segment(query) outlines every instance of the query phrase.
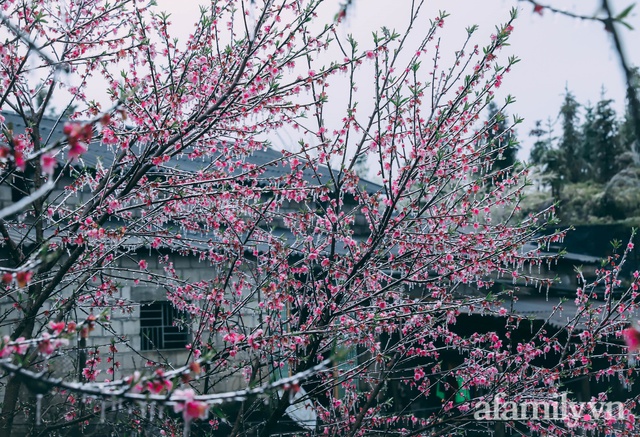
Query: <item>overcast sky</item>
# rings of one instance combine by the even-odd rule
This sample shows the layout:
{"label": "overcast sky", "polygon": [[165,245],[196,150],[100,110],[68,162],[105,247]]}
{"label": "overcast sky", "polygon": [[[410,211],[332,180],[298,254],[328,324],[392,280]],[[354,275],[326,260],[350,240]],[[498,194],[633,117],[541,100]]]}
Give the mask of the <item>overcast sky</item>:
{"label": "overcast sky", "polygon": [[[444,40],[443,46],[454,50],[465,37],[465,28],[475,23],[480,26],[476,41],[483,47],[496,25],[508,20],[510,8],[519,7],[519,15],[509,47],[504,50],[504,55],[515,54],[522,60],[505,79],[500,91],[514,95],[517,100],[509,112],[525,117],[525,122],[517,129],[523,146],[520,157],[526,159],[531,142],[528,133],[536,120],[556,117],[566,87],[573,92],[579,102],[583,103],[599,101],[603,87],[607,97],[614,99],[619,113],[623,110],[625,91],[624,77],[610,35],[600,23],[576,20],[545,11],[543,15],[533,13],[531,4],[514,0],[426,0],[425,21],[436,16],[439,10],[447,11],[450,15],[441,34]],[[371,39],[371,31],[385,26],[402,30],[412,0],[355,0],[342,32],[352,33],[367,46]],[[192,0],[177,2],[173,0],[158,0],[159,6],[171,13],[176,36],[188,34],[191,22],[198,16],[198,5],[205,0]],[[545,4],[589,15],[596,14],[600,0],[545,0]],[[627,54],[632,64],[640,66],[640,47],[636,42],[640,37],[639,30],[631,31],[621,28]],[[331,0],[325,9],[326,19],[330,20],[337,11],[340,0]],[[612,0],[615,13],[623,10],[633,0]],[[639,11],[634,11],[628,20],[635,29],[640,29]]]}

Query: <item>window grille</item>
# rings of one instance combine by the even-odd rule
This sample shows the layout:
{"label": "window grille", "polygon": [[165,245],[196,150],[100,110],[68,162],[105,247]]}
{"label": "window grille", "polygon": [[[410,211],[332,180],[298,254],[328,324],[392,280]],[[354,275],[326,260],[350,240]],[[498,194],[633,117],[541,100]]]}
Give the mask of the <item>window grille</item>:
{"label": "window grille", "polygon": [[162,301],[161,302],[143,303],[140,310],[141,342],[141,350],[170,349],[180,349],[185,347],[188,343],[189,339],[188,330],[180,323],[188,316],[183,312],[179,312],[170,302]]}

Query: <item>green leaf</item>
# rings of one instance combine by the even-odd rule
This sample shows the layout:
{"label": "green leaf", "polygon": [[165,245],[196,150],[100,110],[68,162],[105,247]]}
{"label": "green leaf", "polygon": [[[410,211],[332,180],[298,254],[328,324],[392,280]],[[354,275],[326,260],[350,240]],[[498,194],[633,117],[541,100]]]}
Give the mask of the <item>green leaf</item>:
{"label": "green leaf", "polygon": [[635,3],[632,3],[631,5],[626,8],[619,14],[615,17],[616,22],[617,21],[620,21],[627,17],[631,11],[632,11],[635,6]]}
{"label": "green leaf", "polygon": [[620,24],[624,26],[628,29],[630,30],[634,30],[633,26],[632,26],[628,23],[624,21],[619,21]]}

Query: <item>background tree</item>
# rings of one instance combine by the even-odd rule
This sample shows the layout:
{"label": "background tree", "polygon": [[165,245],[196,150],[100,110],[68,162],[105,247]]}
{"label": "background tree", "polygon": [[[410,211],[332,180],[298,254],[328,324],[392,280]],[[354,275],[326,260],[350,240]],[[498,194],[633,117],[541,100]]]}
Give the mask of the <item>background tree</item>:
{"label": "background tree", "polygon": [[612,39],[614,50],[620,62],[621,68],[625,76],[626,82],[628,105],[628,112],[634,134],[636,138],[640,137],[640,99],[637,92],[637,82],[635,76],[635,71],[626,56],[623,47],[623,42],[619,30],[621,26],[633,30],[632,26],[626,21],[634,10],[636,3],[629,3],[621,10],[615,13],[610,0],[602,0],[598,11],[592,15],[583,15],[575,13],[569,9],[564,9],[553,4],[542,4],[535,0],[519,0],[533,4],[533,12],[542,15],[545,11],[570,17],[579,20],[593,21],[602,23],[604,30],[610,34]]}
{"label": "background tree", "polygon": [[[637,184],[637,152],[633,150],[634,134],[627,117],[619,119],[613,109],[611,100],[603,98],[594,106],[586,105],[584,120],[570,124],[569,137],[580,141],[577,147],[581,154],[581,180],[572,182],[565,177],[571,167],[559,145],[565,138],[558,140],[550,137],[540,122],[530,135],[536,139],[530,155],[531,162],[541,167],[541,173],[535,176],[541,184],[546,184],[551,188],[546,200],[538,194],[537,200],[543,204],[559,201],[559,218],[565,222],[579,224],[608,222],[624,220],[632,224],[636,223],[640,214],[639,205],[635,195]],[[560,119],[566,121],[561,112]],[[576,125],[579,132],[577,136]]]}
{"label": "background tree", "polygon": [[604,183],[611,179],[620,169],[619,157],[624,151],[620,141],[618,130],[618,122],[616,112],[611,106],[613,102],[609,99],[602,98],[597,104],[595,108],[587,108],[585,117],[585,121],[583,125],[584,151],[585,162],[590,163],[590,167],[593,173],[591,178],[600,183]]}
{"label": "background tree", "polygon": [[[514,169],[503,179],[492,165],[494,147],[481,144],[489,133],[480,119],[496,88],[518,59],[497,57],[513,29],[512,20],[498,27],[486,47],[472,46],[473,26],[449,68],[438,68],[437,34],[447,15],[434,16],[425,30],[419,3],[409,10],[409,27],[401,32],[382,28],[364,50],[335,30],[338,23],[315,26],[322,1],[265,1],[245,10],[245,2],[212,1],[184,43],[171,38],[166,14],[134,2],[95,0],[62,5],[56,1],[7,3],[1,17],[7,39],[0,68],[0,109],[4,112],[1,189],[6,189],[12,175],[34,165],[32,180],[20,201],[0,211],[5,256],[1,291],[5,306],[0,364],[6,371],[0,430],[11,436],[16,418],[25,418],[31,434],[82,433],[103,420],[127,433],[211,433],[268,436],[279,432],[292,406],[310,410],[316,416],[306,433],[350,436],[386,433],[421,435],[494,429],[493,423],[475,421],[473,409],[497,395],[508,401],[554,401],[568,378],[612,376],[629,384],[628,350],[615,340],[636,305],[637,278],[615,300],[611,291],[619,279],[613,270],[578,292],[576,317],[552,334],[516,312],[514,291],[496,284],[504,276],[515,285],[548,286],[551,280],[528,273],[528,267],[543,266],[542,248],[562,238],[561,232],[539,238],[541,227],[554,216],[552,208],[516,221],[515,214],[526,183],[527,169]],[[133,292],[152,289],[151,299],[169,301],[192,339],[182,355],[170,360],[163,351],[141,351],[123,329],[127,313],[139,314]],[[315,136],[293,152],[266,150],[266,137],[284,127]],[[603,432],[638,433],[629,411],[635,400],[628,398],[620,418],[586,425]],[[516,419],[504,426],[545,434],[566,435],[579,417],[563,425],[547,419],[533,427]],[[359,179],[354,169],[361,154],[375,162],[379,185]],[[467,331],[457,322],[466,315],[495,316],[496,324]],[[69,121],[43,116],[53,102],[62,109],[78,104]],[[109,97],[100,103],[88,96],[94,79],[108,85]],[[443,398],[433,409],[414,413],[440,386]],[[597,284],[606,285],[606,305],[591,305]],[[330,100],[337,83],[347,104]],[[203,263],[210,276],[196,276],[192,270]],[[340,53],[338,59],[322,60],[332,47]],[[365,78],[372,84],[369,96],[361,94]],[[495,220],[492,211],[505,211],[506,220]],[[124,360],[135,359],[136,368],[124,368]],[[374,100],[366,110],[357,102]]]}
{"label": "background tree", "polygon": [[563,173],[561,177],[566,178],[568,182],[577,182],[583,180],[585,176],[584,173],[585,163],[582,157],[582,139],[578,125],[579,121],[579,104],[569,90],[565,90],[565,97],[562,105],[560,109],[560,115],[562,130],[558,145]]}

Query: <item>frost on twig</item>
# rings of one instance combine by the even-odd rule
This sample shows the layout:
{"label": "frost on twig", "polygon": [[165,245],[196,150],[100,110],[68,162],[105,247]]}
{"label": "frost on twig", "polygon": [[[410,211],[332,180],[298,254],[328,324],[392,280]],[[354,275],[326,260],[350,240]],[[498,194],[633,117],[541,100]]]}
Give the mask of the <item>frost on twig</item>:
{"label": "frost on twig", "polygon": [[[19,375],[23,379],[31,382],[30,387],[38,387],[39,393],[45,393],[54,388],[64,389],[81,395],[135,402],[152,402],[172,406],[182,402],[183,398],[178,394],[173,394],[169,396],[158,394],[136,392],[135,386],[141,381],[134,381],[125,387],[115,387],[98,383],[68,382],[61,378],[51,378],[42,373],[36,373],[12,362],[8,359],[2,359],[0,363],[0,367],[13,374]],[[328,369],[331,363],[331,359],[327,359],[309,369],[279,380],[253,388],[214,394],[194,396],[195,401],[203,402],[209,405],[217,405],[230,402],[242,402],[253,396],[262,396],[267,395],[278,389],[286,389],[292,385],[296,385]]]}

